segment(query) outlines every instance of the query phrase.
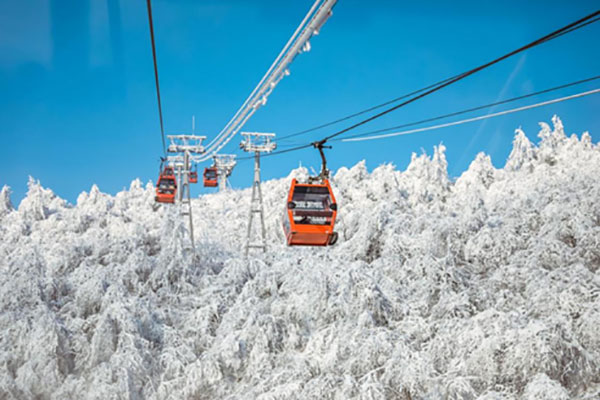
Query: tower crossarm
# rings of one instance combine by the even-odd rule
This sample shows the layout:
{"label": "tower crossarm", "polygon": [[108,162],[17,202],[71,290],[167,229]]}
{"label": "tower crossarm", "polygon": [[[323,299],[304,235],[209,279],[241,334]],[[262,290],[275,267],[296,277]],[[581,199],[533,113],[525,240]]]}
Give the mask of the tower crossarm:
{"label": "tower crossarm", "polygon": [[271,152],[277,147],[275,142],[272,141],[276,135],[273,133],[245,132],[240,133],[244,138],[240,144],[241,149],[247,152]]}
{"label": "tower crossarm", "polygon": [[235,160],[236,156],[235,154],[218,154],[213,157],[214,161],[214,164],[217,169],[219,174],[226,177],[230,176],[233,169],[236,165],[237,161]]}
{"label": "tower crossarm", "polygon": [[180,153],[187,152],[191,154],[200,154],[205,152],[203,145],[202,147],[202,142],[207,136],[189,135],[184,134],[182,135],[168,135],[169,145],[167,149],[168,153]]}

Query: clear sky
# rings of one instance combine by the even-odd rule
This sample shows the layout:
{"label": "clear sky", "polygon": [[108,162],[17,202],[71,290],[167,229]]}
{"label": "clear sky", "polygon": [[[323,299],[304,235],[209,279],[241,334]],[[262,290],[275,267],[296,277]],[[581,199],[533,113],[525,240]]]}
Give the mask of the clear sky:
{"label": "clear sky", "polygon": [[[0,185],[12,186],[15,206],[23,198],[29,174],[72,203],[95,183],[105,192],[115,194],[137,177],[144,182],[157,179],[161,143],[145,0],[0,0]],[[273,132],[281,136],[361,110],[482,64],[598,9],[598,1],[419,2],[339,0],[321,34],[311,40],[312,50],[297,57],[287,76],[243,130]],[[263,75],[312,4],[313,0],[278,1],[206,0],[153,0],[157,53],[166,133],[182,133],[191,131],[191,117],[196,116],[196,133],[212,137],[226,124]],[[357,132],[387,127],[512,97],[600,74],[600,23],[596,23],[517,56],[365,126]],[[413,152],[431,152],[434,145],[445,143],[450,173],[458,177],[480,150],[490,154],[495,165],[502,166],[509,152],[515,128],[521,126],[529,137],[536,140],[539,120],[549,122],[554,113],[561,117],[569,133],[589,130],[595,143],[600,140],[600,95],[499,118],[443,130],[357,144],[337,143],[327,156],[333,170],[366,159],[369,170],[387,161],[405,169]],[[263,159],[263,179],[285,176],[300,164],[320,168],[317,151],[309,149]],[[252,179],[252,162],[239,162],[230,180],[234,187],[248,187]],[[599,87],[599,81],[519,103],[526,104]],[[297,138],[303,144],[345,127],[347,123]],[[235,138],[224,151],[241,155]],[[207,191],[196,184],[193,196]]]}

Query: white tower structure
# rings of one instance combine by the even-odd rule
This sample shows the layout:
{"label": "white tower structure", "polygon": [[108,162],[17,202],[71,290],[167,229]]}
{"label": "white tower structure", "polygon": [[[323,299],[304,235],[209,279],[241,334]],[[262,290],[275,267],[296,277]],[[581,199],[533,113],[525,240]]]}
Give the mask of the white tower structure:
{"label": "white tower structure", "polygon": [[[240,144],[240,148],[247,152],[254,152],[255,156],[254,177],[252,188],[252,196],[250,206],[249,218],[247,232],[247,241],[245,251],[245,256],[248,257],[250,248],[262,249],[264,253],[266,250],[266,232],[264,220],[263,199],[260,184],[260,153],[273,151],[276,147],[276,143],[271,141],[276,135],[272,133],[242,132],[244,139]],[[260,242],[253,242],[252,236],[252,225],[255,214],[259,214],[261,226],[260,227],[261,233]]]}
{"label": "white tower structure", "polygon": [[227,179],[231,174],[233,169],[237,163],[235,159],[237,155],[229,154],[218,154],[213,156],[214,164],[217,169],[217,174],[219,186],[219,191],[223,191],[227,189]]}
{"label": "white tower structure", "polygon": [[204,148],[201,142],[207,137],[194,135],[168,135],[169,145],[166,151],[170,154],[167,158],[168,163],[173,167],[176,174],[178,190],[178,198],[177,200],[180,205],[180,213],[184,216],[189,216],[189,229],[192,248],[195,248],[194,242],[192,210],[189,185],[190,181],[191,162],[197,162],[200,154],[204,152]]}

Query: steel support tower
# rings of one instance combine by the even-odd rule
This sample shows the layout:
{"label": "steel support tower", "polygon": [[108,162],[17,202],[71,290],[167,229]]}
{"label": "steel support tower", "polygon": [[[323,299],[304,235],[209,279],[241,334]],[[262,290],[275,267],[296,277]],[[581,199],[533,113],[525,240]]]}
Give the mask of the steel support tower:
{"label": "steel support tower", "polygon": [[213,156],[214,165],[217,169],[217,174],[219,187],[219,191],[223,191],[227,189],[227,179],[231,174],[234,167],[236,166],[237,162],[235,161],[236,155],[226,154],[218,154]]}
{"label": "steel support tower", "polygon": [[193,229],[193,222],[189,182],[191,167],[191,162],[196,162],[200,154],[205,151],[201,143],[207,137],[194,135],[168,135],[167,137],[170,143],[166,151],[170,154],[167,158],[168,163],[173,167],[177,177],[178,195],[177,201],[180,206],[180,215],[189,217],[189,230],[192,249],[195,249]]}
{"label": "steel support tower", "polygon": [[[245,257],[248,257],[250,248],[261,249],[266,253],[266,232],[264,219],[263,200],[260,182],[260,153],[273,151],[276,147],[276,143],[271,141],[276,135],[272,133],[242,132],[244,139],[240,144],[240,148],[247,152],[255,152],[254,178],[252,188],[252,194],[247,231],[247,241],[245,251]],[[260,225],[261,234],[260,242],[253,242],[252,235],[252,226],[255,214],[259,214],[261,227]]]}

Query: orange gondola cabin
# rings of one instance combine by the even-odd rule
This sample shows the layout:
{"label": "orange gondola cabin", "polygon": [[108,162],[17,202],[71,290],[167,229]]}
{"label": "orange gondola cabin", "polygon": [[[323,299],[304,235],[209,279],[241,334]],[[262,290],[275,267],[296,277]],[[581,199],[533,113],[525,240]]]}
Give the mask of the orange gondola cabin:
{"label": "orange gondola cabin", "polygon": [[333,231],[337,212],[337,204],[328,180],[324,179],[318,183],[300,183],[293,178],[289,193],[285,212],[283,218],[283,228],[287,244],[292,245],[322,246],[333,245],[337,241],[338,233]]}
{"label": "orange gondola cabin", "polygon": [[198,183],[198,174],[196,170],[192,171],[190,171],[189,179],[189,183],[194,183],[192,184]]}
{"label": "orange gondola cabin", "polygon": [[203,183],[204,187],[214,187],[218,186],[217,168],[215,167],[208,167],[204,169],[203,179]]}
{"label": "orange gondola cabin", "polygon": [[173,168],[167,166],[160,173],[156,187],[156,193],[155,200],[160,203],[174,203],[177,187],[176,180]]}

